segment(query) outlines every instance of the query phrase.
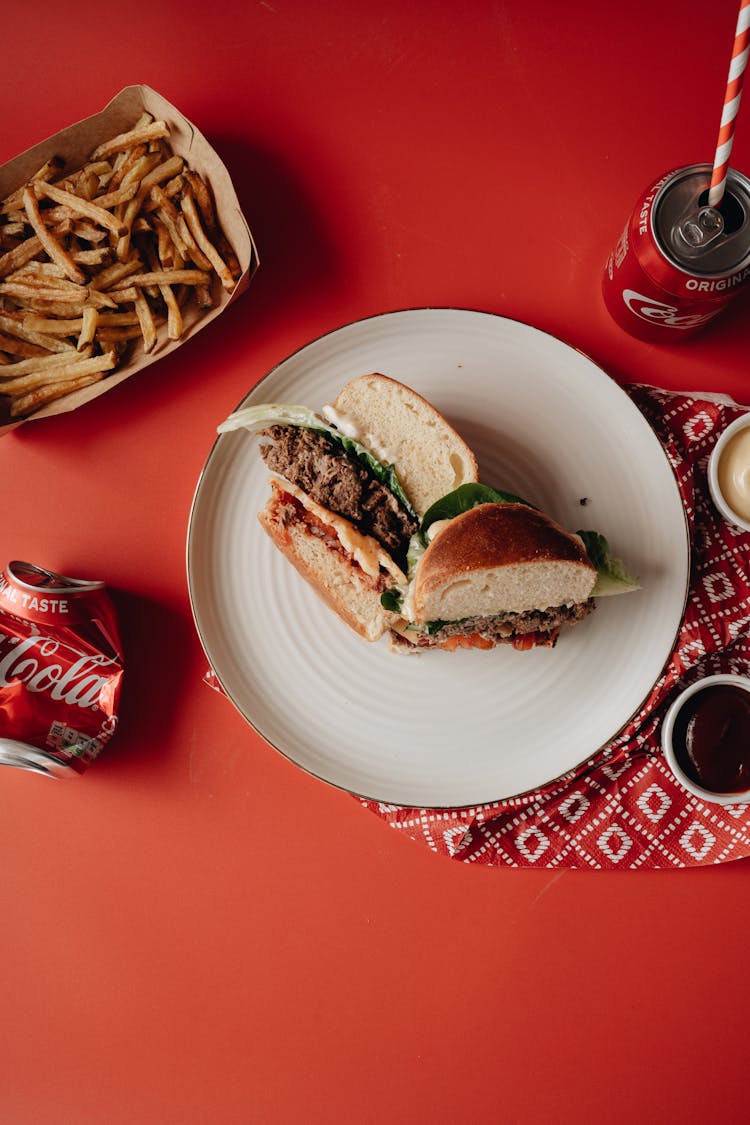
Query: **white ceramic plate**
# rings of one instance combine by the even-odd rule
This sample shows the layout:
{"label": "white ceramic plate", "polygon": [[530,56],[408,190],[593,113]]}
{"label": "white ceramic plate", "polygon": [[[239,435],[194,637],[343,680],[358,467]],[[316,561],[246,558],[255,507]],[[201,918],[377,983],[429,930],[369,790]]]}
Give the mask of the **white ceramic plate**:
{"label": "white ceramic plate", "polygon": [[273,369],[241,403],[291,402],[319,409],[353,376],[378,370],[406,383],[428,398],[457,428],[477,454],[482,481],[526,497],[571,530],[598,529],[643,583],[640,592],[600,600],[597,610],[573,630],[563,630],[556,649],[431,652],[409,657],[391,654],[386,637],[374,645],[360,640],[323,605],[266,537],[255,517],[269,496],[268,475],[253,438],[245,430],[220,436],[212,449],[196,490],[188,532],[187,561],[190,596],[199,637],[223,688],[247,721],[274,747],[311,774],[354,793],[384,802],[422,807],[469,806],[518,795],[557,778],[590,756],[611,739],[637,710],[666,664],[682,619],[688,585],[689,545],[683,508],[671,468],[651,428],[623,390],[584,355],[536,329],[492,315],[464,310],[422,309],[385,314],[348,325],[304,347]]}

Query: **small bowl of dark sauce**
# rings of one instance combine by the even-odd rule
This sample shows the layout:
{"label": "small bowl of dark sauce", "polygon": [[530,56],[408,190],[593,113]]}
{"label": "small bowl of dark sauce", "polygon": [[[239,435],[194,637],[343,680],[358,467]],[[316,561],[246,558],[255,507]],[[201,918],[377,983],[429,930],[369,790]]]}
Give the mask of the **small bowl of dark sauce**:
{"label": "small bowl of dark sauce", "polygon": [[668,764],[679,781],[691,793],[708,801],[721,804],[750,802],[750,679],[735,674],[722,674],[703,678],[681,692],[669,709],[662,725],[661,741]]}

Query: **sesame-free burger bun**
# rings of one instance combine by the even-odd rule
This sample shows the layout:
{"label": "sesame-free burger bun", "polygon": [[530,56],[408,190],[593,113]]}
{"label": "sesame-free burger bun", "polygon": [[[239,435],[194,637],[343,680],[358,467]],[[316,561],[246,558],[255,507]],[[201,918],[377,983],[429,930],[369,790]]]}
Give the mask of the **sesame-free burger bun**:
{"label": "sesame-free burger bun", "polygon": [[480,505],[454,518],[441,529],[427,548],[419,564],[415,580],[414,601],[414,620],[418,623],[527,612],[586,602],[595,586],[597,573],[579,537],[566,531],[548,516],[523,504],[493,504]]}
{"label": "sesame-free burger bun", "polygon": [[356,377],[345,385],[333,403],[333,410],[352,427],[364,445],[373,445],[383,460],[395,465],[399,479],[417,514],[421,517],[433,503],[463,484],[478,481],[478,469],[475,455],[466,443],[435,407],[414,390],[383,374],[373,373]]}

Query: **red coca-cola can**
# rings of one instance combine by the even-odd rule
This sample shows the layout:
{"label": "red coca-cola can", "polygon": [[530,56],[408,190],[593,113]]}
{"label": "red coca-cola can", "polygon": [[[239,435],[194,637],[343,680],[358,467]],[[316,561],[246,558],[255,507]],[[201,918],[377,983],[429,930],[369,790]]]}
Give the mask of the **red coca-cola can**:
{"label": "red coca-cola can", "polygon": [[631,335],[652,343],[673,344],[688,339],[716,317],[750,282],[750,179],[730,168],[723,199],[718,208],[710,208],[707,203],[712,167],[709,163],[680,168],[659,178],[643,192],[607,262],[603,278],[603,299],[613,319]]}
{"label": "red coca-cola can", "polygon": [[115,733],[124,663],[114,605],[102,582],[73,579],[25,562],[13,561],[0,572],[0,764],[12,765],[55,777],[72,777],[81,775]]}

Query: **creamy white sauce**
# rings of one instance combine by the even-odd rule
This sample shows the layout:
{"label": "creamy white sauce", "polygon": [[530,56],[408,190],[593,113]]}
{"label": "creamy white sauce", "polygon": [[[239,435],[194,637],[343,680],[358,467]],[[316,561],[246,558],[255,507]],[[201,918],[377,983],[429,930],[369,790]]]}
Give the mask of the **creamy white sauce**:
{"label": "creamy white sauce", "polygon": [[[415,593],[417,572],[422,560],[425,548],[421,548],[417,554],[415,560],[410,565],[410,572],[408,585],[402,587],[405,591],[402,601],[401,615],[410,622],[415,622]],[[453,521],[449,519],[435,521],[426,531],[426,537],[429,543]]]}
{"label": "creamy white sauce", "polygon": [[449,519],[442,520],[438,520],[431,524],[426,533],[427,538],[431,543],[435,537],[450,524],[451,520]]}
{"label": "creamy white sauce", "polygon": [[357,441],[361,441],[359,433],[353,422],[344,415],[338,412],[332,405],[328,404],[323,407],[321,412],[327,421],[338,429],[345,436]]}
{"label": "creamy white sauce", "polygon": [[729,440],[719,459],[718,470],[718,484],[728,505],[742,520],[750,521],[750,426],[741,430]]}
{"label": "creamy white sauce", "polygon": [[377,436],[369,432],[363,433],[349,417],[336,410],[332,405],[328,404],[322,408],[322,414],[329,423],[334,426],[345,436],[357,442],[374,455],[377,460],[386,465],[395,463],[395,454],[380,442]]}
{"label": "creamy white sauce", "polygon": [[415,583],[412,579],[406,586],[401,608],[401,614],[408,622],[413,622],[415,613],[414,602]]}

